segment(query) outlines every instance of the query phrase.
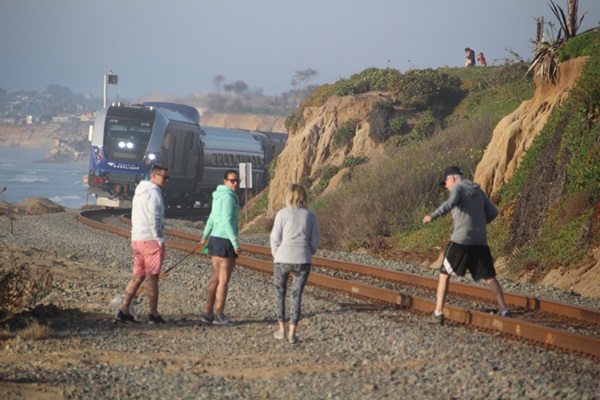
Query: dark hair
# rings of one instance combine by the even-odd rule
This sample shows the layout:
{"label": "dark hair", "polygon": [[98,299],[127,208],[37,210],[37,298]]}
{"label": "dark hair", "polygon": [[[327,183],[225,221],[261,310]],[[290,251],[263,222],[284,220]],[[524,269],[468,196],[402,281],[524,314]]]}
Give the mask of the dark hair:
{"label": "dark hair", "polygon": [[150,171],[150,175],[153,175],[162,171],[167,171],[169,170],[165,167],[159,164],[154,164],[156,165],[153,165]]}
{"label": "dark hair", "polygon": [[225,180],[229,179],[229,175],[231,174],[235,174],[239,176],[239,173],[237,171],[230,169],[225,172],[223,179]]}
{"label": "dark hair", "polygon": [[472,50],[468,47],[466,47],[464,51],[467,52],[467,51],[471,51]]}

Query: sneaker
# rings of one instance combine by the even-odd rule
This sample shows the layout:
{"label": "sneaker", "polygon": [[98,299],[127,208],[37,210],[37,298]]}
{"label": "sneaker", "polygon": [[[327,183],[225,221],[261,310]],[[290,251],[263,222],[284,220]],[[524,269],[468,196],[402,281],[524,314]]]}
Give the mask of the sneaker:
{"label": "sneaker", "polygon": [[444,316],[443,314],[439,315],[437,315],[434,313],[433,313],[428,317],[427,322],[430,324],[434,325],[438,325],[443,326],[444,324]]}
{"label": "sneaker", "polygon": [[510,317],[511,312],[507,310],[506,310],[499,312],[499,314],[498,315],[502,317]]}
{"label": "sneaker", "polygon": [[226,316],[220,315],[222,316],[218,316],[214,317],[214,319],[212,323],[215,325],[224,325],[222,326],[229,325],[233,325],[233,322],[232,322],[225,317]]}
{"label": "sneaker", "polygon": [[274,332],[274,338],[280,340],[284,339],[285,337],[285,332],[283,331],[279,331],[279,330]]}
{"label": "sneaker", "polygon": [[296,344],[298,341],[297,337],[295,336],[297,335],[293,335],[288,337],[288,340],[290,344]]}
{"label": "sneaker", "polygon": [[149,314],[149,324],[163,324],[167,322],[159,315],[155,315]]}
{"label": "sneaker", "polygon": [[129,324],[136,323],[139,322],[135,320],[133,316],[129,314],[125,314],[120,310],[119,310],[116,317],[115,318],[116,321],[122,323],[127,323]]}
{"label": "sneaker", "polygon": [[209,325],[213,323],[214,317],[206,314],[205,314],[200,317],[200,321],[204,324],[208,324]]}

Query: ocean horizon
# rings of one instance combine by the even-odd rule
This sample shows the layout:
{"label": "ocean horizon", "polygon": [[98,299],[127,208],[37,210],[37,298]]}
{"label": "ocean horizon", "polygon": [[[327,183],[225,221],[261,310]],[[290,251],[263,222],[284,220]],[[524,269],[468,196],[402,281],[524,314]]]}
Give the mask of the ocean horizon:
{"label": "ocean horizon", "polygon": [[95,204],[95,197],[87,197],[87,188],[83,183],[84,177],[87,173],[88,167],[88,162],[59,163],[43,161],[52,149],[46,148],[28,148],[11,147],[7,148],[0,148],[0,191],[6,188],[0,195],[0,199],[13,204],[29,198],[38,197],[46,198],[55,203],[67,208],[78,209],[87,204]]}

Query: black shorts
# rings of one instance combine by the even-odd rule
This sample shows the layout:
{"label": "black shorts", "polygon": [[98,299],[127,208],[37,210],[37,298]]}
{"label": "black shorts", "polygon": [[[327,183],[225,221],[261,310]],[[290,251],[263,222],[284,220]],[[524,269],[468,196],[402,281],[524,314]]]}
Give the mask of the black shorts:
{"label": "black shorts", "polygon": [[489,246],[471,245],[461,245],[450,241],[445,251],[443,260],[440,268],[440,272],[450,275],[455,274],[462,277],[465,276],[467,269],[475,280],[494,278],[496,274]]}
{"label": "black shorts", "polygon": [[210,237],[208,245],[208,252],[209,256],[214,256],[226,258],[237,258],[238,256],[235,251],[235,249],[229,239],[227,239],[216,237]]}

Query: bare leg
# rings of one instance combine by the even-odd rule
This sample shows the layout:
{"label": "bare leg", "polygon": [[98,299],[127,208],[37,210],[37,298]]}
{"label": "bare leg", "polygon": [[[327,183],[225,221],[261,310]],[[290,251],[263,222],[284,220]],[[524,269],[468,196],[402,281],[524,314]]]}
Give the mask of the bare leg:
{"label": "bare leg", "polygon": [[129,315],[129,308],[132,301],[139,287],[144,280],[146,276],[136,276],[134,275],[127,285],[121,308],[121,310],[125,315]]}
{"label": "bare leg", "polygon": [[288,337],[293,337],[295,334],[296,329],[297,325],[293,324],[290,324],[289,329]]}
{"label": "bare leg", "polygon": [[436,308],[435,310],[437,314],[443,313],[443,309],[448,290],[449,285],[450,275],[444,273],[440,273],[438,287],[437,291]]}
{"label": "bare leg", "polygon": [[494,295],[496,300],[500,307],[500,311],[507,311],[507,309],[502,289],[497,279],[494,277],[495,278],[490,278],[486,280]]}
{"label": "bare leg", "polygon": [[215,302],[215,312],[217,316],[222,316],[224,312],[225,304],[228,291],[228,286],[235,264],[235,258],[220,258],[219,264],[219,268],[218,275],[219,273],[218,284],[216,289]]}
{"label": "bare leg", "polygon": [[214,315],[213,312],[217,287],[219,282],[219,275],[218,257],[213,256],[211,262],[212,270],[211,277],[209,283],[207,287],[207,300],[206,315],[211,317]]}
{"label": "bare leg", "polygon": [[158,286],[158,275],[149,275],[147,283],[147,296],[149,304],[150,314],[154,315],[158,315],[157,308],[159,291]]}

